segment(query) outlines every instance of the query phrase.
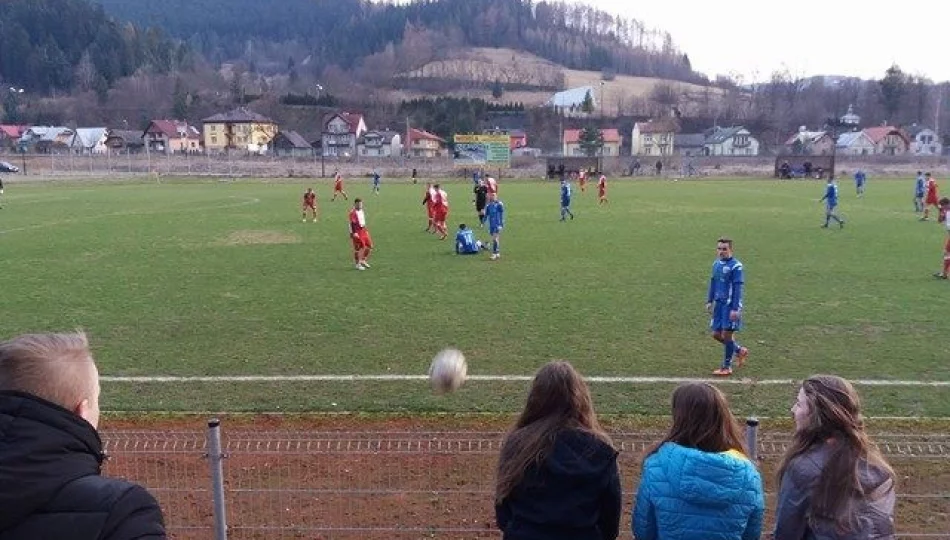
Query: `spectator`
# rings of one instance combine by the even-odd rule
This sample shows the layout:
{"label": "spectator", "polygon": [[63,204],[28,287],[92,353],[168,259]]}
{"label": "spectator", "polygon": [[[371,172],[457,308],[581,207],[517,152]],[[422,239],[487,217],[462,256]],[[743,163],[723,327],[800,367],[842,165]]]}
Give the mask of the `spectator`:
{"label": "spectator", "polygon": [[104,455],[97,429],[99,418],[99,388],[98,373],[84,333],[24,335],[0,344],[0,509],[0,540],[40,540],[44,539],[99,540],[165,539],[162,513],[155,499],[142,487],[122,480],[105,478],[99,474]]}
{"label": "spectator", "polygon": [[661,160],[657,160],[657,161],[655,165],[656,176],[660,176],[662,172],[663,164]]}
{"label": "spectator", "polygon": [[587,385],[568,362],[553,362],[542,367],[536,375],[528,395],[525,407],[515,425],[504,441],[498,465],[495,500],[496,519],[505,540],[556,540],[560,539],[611,540],[618,536],[622,498],[616,451],[609,437],[599,426]]}
{"label": "spectator", "polygon": [[781,463],[778,473],[780,484],[776,514],[775,540],[833,540],[894,539],[895,474],[876,447],[871,443],[865,431],[857,393],[848,381],[836,376],[816,375],[804,381],[791,410],[796,428],[792,441]]}
{"label": "spectator", "polygon": [[705,540],[756,540],[760,537],[765,504],[761,478],[754,464],[747,458],[743,448],[741,428],[731,413],[724,395],[709,383],[688,383],[680,386],[673,392],[672,401],[673,424],[668,434],[646,457],[634,507],[632,527],[636,540],[681,540],[701,538]]}

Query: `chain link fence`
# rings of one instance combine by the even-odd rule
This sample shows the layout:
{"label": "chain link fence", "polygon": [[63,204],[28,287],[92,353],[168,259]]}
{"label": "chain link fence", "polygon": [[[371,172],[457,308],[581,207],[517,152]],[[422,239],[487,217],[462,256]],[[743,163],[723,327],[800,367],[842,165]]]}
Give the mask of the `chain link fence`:
{"label": "chain link fence", "polygon": [[[495,526],[492,499],[494,472],[503,432],[342,432],[228,431],[211,422],[207,431],[167,432],[143,431],[107,431],[102,434],[109,456],[104,473],[141,483],[157,496],[163,508],[171,537],[183,539],[343,539],[501,538]],[[898,524],[901,538],[950,538],[950,435],[919,435],[880,433],[873,436],[898,473]],[[630,513],[644,453],[663,435],[659,432],[612,433],[619,450],[625,503],[621,538],[630,538]],[[750,437],[754,437],[768,496],[767,523],[775,504],[775,468],[788,443],[788,433],[757,432],[750,425]]]}

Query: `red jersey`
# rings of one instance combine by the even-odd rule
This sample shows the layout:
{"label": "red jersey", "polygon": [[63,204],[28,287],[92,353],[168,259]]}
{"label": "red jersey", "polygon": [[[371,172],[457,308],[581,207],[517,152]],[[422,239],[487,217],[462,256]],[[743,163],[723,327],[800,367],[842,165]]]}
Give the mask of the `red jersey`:
{"label": "red jersey", "polygon": [[358,210],[354,208],[349,213],[350,230],[351,234],[356,234],[366,229],[366,220],[364,210]]}
{"label": "red jersey", "polygon": [[343,185],[343,181],[342,176],[338,174],[335,178],[334,190],[337,191],[342,191]]}
{"label": "red jersey", "polygon": [[433,192],[434,196],[432,197],[433,205],[438,208],[448,208],[449,205],[447,193],[444,190],[440,189]]}
{"label": "red jersey", "polygon": [[306,192],[303,197],[303,203],[305,206],[312,207],[315,205],[316,196],[316,192]]}
{"label": "red jersey", "polygon": [[493,177],[488,177],[486,182],[489,193],[498,194],[498,187],[497,182]]}
{"label": "red jersey", "polygon": [[938,187],[935,179],[932,178],[926,181],[926,187],[928,196],[936,196],[938,189]]}
{"label": "red jersey", "polygon": [[606,191],[606,177],[602,175],[599,180],[598,183],[598,187],[599,191],[604,192]]}

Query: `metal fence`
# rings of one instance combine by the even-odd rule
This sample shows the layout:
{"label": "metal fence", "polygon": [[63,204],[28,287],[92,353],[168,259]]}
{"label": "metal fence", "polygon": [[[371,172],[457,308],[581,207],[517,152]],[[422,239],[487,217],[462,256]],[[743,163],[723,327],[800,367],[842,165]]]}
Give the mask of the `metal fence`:
{"label": "metal fence", "polygon": [[[494,524],[492,497],[494,473],[502,432],[353,432],[227,431],[210,422],[208,430],[183,432],[107,431],[102,434],[109,457],[104,474],[123,477],[146,486],[160,500],[172,538],[293,539],[356,539],[501,538]],[[950,435],[880,434],[873,436],[898,473],[898,525],[901,538],[950,538]],[[644,452],[662,435],[658,432],[612,433],[621,452],[619,461],[624,489],[625,507],[621,538],[630,538],[630,510]],[[767,522],[775,504],[774,466],[788,443],[788,435],[766,432],[748,434],[754,438],[768,496]]]}

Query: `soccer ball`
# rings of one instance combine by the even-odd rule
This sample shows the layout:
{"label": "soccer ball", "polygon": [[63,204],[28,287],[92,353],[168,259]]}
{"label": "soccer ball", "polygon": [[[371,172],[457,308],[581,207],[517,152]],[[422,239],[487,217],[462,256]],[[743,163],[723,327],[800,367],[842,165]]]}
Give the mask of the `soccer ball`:
{"label": "soccer ball", "polygon": [[429,371],[429,380],[434,393],[441,394],[452,392],[456,390],[465,382],[467,375],[467,364],[464,356],[462,352],[456,349],[444,349],[437,354],[433,359]]}

